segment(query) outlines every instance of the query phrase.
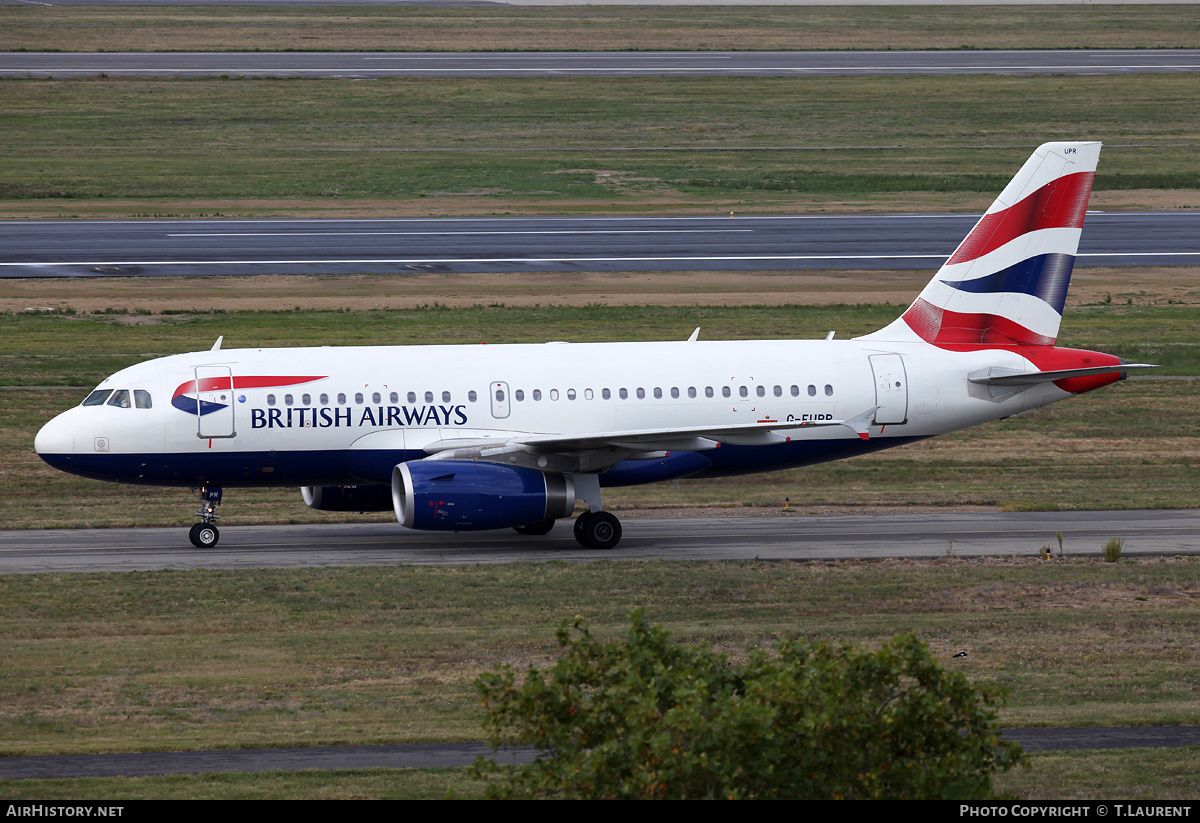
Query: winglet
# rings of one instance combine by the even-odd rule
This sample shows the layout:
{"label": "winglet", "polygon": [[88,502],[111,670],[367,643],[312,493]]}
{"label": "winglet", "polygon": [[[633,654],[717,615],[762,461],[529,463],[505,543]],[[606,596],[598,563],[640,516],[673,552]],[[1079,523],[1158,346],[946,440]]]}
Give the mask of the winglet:
{"label": "winglet", "polygon": [[869,440],[869,427],[874,414],[880,407],[877,405],[841,422],[841,424],[849,428],[853,431],[858,434],[861,439],[865,440]]}

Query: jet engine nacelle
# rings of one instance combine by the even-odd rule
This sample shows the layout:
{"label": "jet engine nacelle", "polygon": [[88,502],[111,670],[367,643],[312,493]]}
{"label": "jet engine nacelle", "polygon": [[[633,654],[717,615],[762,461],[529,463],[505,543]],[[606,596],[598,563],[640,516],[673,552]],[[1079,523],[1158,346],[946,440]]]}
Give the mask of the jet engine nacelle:
{"label": "jet engine nacelle", "polygon": [[304,502],[311,508],[324,511],[348,512],[389,511],[393,506],[390,486],[373,484],[357,486],[310,486],[300,487]]}
{"label": "jet engine nacelle", "polygon": [[522,467],[470,461],[430,460],[397,464],[392,473],[391,496],[397,520],[405,527],[424,530],[482,530],[521,526],[569,516],[574,509],[575,489],[571,476]]}

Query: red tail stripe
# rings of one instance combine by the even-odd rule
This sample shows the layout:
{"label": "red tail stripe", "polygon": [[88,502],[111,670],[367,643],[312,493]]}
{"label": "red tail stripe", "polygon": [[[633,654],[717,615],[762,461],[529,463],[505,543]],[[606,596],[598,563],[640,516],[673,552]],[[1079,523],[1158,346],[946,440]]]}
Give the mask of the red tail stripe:
{"label": "red tail stripe", "polygon": [[918,299],[904,314],[903,319],[918,336],[930,343],[956,345],[1023,345],[1044,346],[1053,345],[1056,339],[1033,331],[1003,316],[985,313],[960,313],[938,308],[922,298]]}
{"label": "red tail stripe", "polygon": [[984,216],[946,263],[951,264],[973,260],[996,249],[1028,232],[1050,228],[1082,228],[1095,172],[1077,172],[1059,177],[1009,208]]}

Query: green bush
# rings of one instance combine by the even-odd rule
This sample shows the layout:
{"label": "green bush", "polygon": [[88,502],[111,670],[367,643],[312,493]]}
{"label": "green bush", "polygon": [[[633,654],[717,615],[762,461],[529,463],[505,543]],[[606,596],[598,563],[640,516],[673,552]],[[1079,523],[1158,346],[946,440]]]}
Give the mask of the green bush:
{"label": "green bush", "polygon": [[1125,546],[1125,541],[1120,538],[1112,538],[1103,545],[1102,550],[1103,557],[1106,562],[1117,562],[1122,556]]}
{"label": "green bush", "polygon": [[533,745],[541,754],[530,767],[503,768],[481,758],[475,770],[487,779],[490,797],[615,798],[988,798],[994,771],[1010,769],[1025,758],[1020,746],[999,738],[994,690],[973,688],[962,674],[945,671],[915,636],[897,636],[876,651],[803,640],[782,640],[773,651],[751,650],[744,666],[731,663],[724,655],[672,642],[665,629],[649,626],[638,610],[624,642],[601,643],[580,617],[557,630],[565,655],[546,672],[530,668],[520,685],[511,666],[500,666],[475,681],[487,711],[485,729],[492,747]]}

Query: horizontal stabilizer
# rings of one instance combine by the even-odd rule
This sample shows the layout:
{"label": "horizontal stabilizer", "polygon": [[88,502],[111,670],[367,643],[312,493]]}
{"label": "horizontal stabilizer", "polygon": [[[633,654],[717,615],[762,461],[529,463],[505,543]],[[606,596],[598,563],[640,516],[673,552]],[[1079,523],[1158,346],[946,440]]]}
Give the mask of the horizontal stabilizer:
{"label": "horizontal stabilizer", "polygon": [[1156,364],[1117,364],[1119,365],[1043,371],[1021,372],[1005,369],[991,368],[986,375],[969,376],[968,380],[973,383],[986,385],[1009,386],[1030,385],[1077,377],[1125,372],[1134,369],[1158,368]]}

